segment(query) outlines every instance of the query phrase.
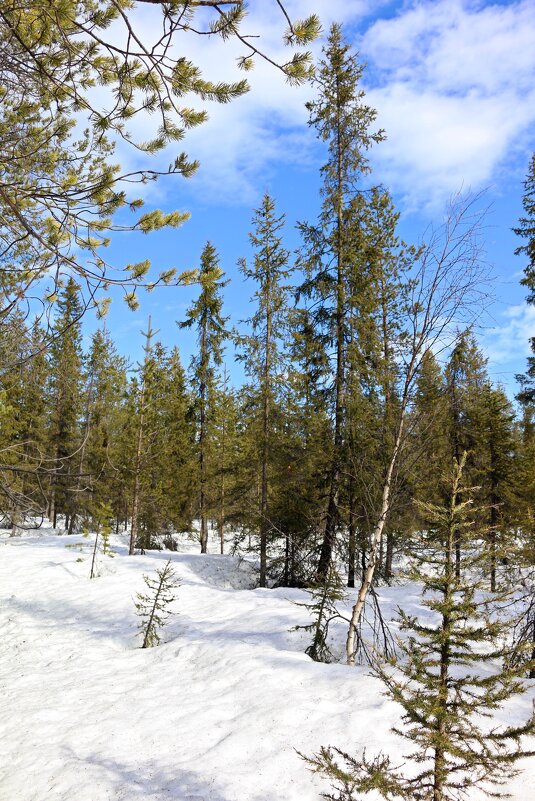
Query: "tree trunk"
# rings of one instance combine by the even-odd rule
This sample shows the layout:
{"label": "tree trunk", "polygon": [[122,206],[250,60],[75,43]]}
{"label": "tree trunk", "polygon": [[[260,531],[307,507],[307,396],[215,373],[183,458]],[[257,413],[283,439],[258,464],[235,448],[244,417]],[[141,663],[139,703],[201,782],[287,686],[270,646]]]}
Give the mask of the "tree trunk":
{"label": "tree trunk", "polygon": [[355,588],[355,572],[356,550],[356,538],[354,514],[354,499],[352,489],[350,487],[349,502],[349,515],[348,560],[348,573],[347,586],[351,588]]}
{"label": "tree trunk", "polygon": [[386,580],[388,581],[392,578],[393,574],[392,566],[393,562],[394,546],[394,532],[390,528],[387,532],[386,541],[386,551],[385,562],[384,575]]}
{"label": "tree trunk", "polygon": [[201,361],[200,398],[200,422],[199,445],[200,487],[200,538],[201,554],[207,554],[208,538],[206,500],[206,441],[207,435],[206,426],[206,377],[205,373],[206,365],[206,353],[207,343],[206,320],[203,320],[201,336]]}

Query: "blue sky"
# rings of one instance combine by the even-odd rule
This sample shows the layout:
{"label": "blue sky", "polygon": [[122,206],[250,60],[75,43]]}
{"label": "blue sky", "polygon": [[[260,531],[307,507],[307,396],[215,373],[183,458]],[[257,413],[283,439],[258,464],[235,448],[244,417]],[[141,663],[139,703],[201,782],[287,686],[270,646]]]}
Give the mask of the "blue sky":
{"label": "blue sky", "polygon": [[[417,241],[429,224],[439,224],[450,196],[460,190],[485,191],[484,204],[490,207],[485,226],[486,258],[495,278],[480,337],[492,376],[514,394],[514,374],[524,370],[530,336],[535,336],[535,310],[525,305],[525,291],[519,284],[524,261],[512,253],[519,243],[511,231],[521,213],[522,184],[535,143],[535,5],[530,2],[472,2],[468,0],[413,0],[404,3],[373,0],[291,0],[285,4],[294,18],[317,12],[326,30],[333,19],[344,24],[346,36],[367,64],[363,86],[389,138],[372,151],[373,181],[389,187],[401,214],[400,233],[409,241]],[[299,245],[295,222],[315,219],[318,211],[319,168],[326,155],[308,125],[304,105],[311,87],[290,88],[273,68],[259,62],[250,76],[251,93],[227,106],[210,107],[210,121],[190,134],[184,145],[190,156],[201,159],[201,171],[189,181],[179,178],[164,179],[145,190],[146,208],[188,209],[192,218],[182,229],[143,236],[138,234],[117,235],[108,255],[119,264],[150,257],[157,269],[174,266],[181,270],[196,266],[205,240],[210,239],[221,254],[221,265],[231,281],[225,292],[225,312],[234,324],[248,315],[248,299],[254,288],[243,281],[235,265],[239,256],[250,257],[248,238],[251,215],[267,190],[287,217],[287,248]],[[141,336],[149,313],[165,344],[178,344],[186,365],[194,347],[193,334],[176,326],[197,291],[193,288],[163,288],[140,296],[141,308],[133,314],[119,301],[114,302],[107,321],[121,352],[135,359],[140,356]],[[235,60],[239,47],[184,35],[176,45],[202,67],[207,77],[236,78]],[[282,61],[281,26],[274,1],[255,2],[247,27],[262,37],[263,46]],[[146,8],[139,10],[140,24],[150,37],[155,11]],[[141,166],[138,155],[119,147],[118,156],[128,168]],[[147,139],[150,120],[138,121],[138,134]],[[156,158],[165,167],[173,154],[172,149]]]}

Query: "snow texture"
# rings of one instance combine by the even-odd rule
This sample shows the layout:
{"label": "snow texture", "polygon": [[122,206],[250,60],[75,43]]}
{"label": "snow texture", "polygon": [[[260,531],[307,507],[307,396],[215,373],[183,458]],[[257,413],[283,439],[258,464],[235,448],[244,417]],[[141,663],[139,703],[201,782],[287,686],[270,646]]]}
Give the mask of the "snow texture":
{"label": "snow texture", "polygon": [[[197,555],[198,545],[183,540],[178,553],[154,552],[128,558],[125,541],[114,540],[115,559],[99,556],[100,577],[90,581],[91,538],[52,536],[47,532],[0,539],[0,691],[3,705],[0,720],[0,799],[14,801],[317,801],[325,784],[309,771],[297,752],[311,754],[324,745],[339,745],[349,752],[386,752],[398,763],[408,745],[389,730],[399,720],[400,708],[382,696],[382,685],[363,668],[313,663],[303,652],[310,636],[291,627],[309,622],[307,610],[294,604],[308,599],[304,591],[287,589],[253,589],[254,571],[249,563],[231,556]],[[162,645],[141,651],[133,600],[145,587],[141,576],[161,567],[171,558],[179,583],[171,621],[162,632]],[[404,585],[382,590],[382,605],[387,617],[394,615],[398,603],[411,613],[422,613],[416,587]],[[535,760],[530,760],[509,787],[513,801],[535,800]],[[498,720],[524,720],[531,707],[532,690],[499,715]],[[336,632],[342,645],[343,629]]]}

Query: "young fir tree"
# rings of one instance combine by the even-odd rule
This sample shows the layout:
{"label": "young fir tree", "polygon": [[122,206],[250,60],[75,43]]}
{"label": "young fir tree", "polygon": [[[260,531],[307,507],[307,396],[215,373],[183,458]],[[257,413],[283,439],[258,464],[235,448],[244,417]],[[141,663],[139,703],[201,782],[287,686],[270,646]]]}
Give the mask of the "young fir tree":
{"label": "young fir tree", "polygon": [[246,372],[253,383],[251,391],[258,396],[258,404],[260,415],[257,439],[259,447],[260,501],[258,512],[258,526],[260,534],[260,587],[266,587],[268,539],[272,531],[272,522],[270,514],[270,486],[273,469],[272,456],[275,444],[273,434],[273,408],[279,395],[283,363],[281,351],[281,341],[285,328],[288,305],[288,288],[283,284],[290,272],[288,266],[289,253],[282,245],[281,231],[284,224],[284,216],[277,216],[273,199],[265,193],[260,208],[256,210],[253,218],[254,232],[248,236],[255,253],[253,263],[249,266],[245,260],[240,260],[240,268],[245,277],[254,281],[257,286],[253,299],[256,303],[255,312],[248,322],[251,326],[251,333],[241,339],[242,351]]}
{"label": "young fir tree", "polygon": [[79,288],[71,277],[60,294],[57,303],[57,314],[54,322],[52,343],[49,350],[50,378],[49,401],[50,429],[49,453],[53,462],[50,503],[53,528],[57,526],[58,513],[65,516],[64,527],[68,530],[70,517],[78,511],[78,496],[75,491],[80,468],[80,457],[81,435],[79,423],[82,406],[83,357],[81,339],[81,319],[83,310],[79,295]]}
{"label": "young fir tree", "polygon": [[113,511],[110,505],[102,502],[99,507],[95,512],[93,518],[95,526],[95,537],[89,578],[92,579],[100,575],[99,568],[100,557],[114,558],[114,554],[110,545],[110,538],[113,526]]}
{"label": "young fir tree", "polygon": [[[402,706],[404,726],[393,730],[411,743],[413,750],[408,757],[414,768],[406,772],[392,765],[388,755],[354,757],[337,748],[322,748],[319,754],[308,760],[312,767],[332,780],[334,791],[325,797],[338,801],[355,801],[373,790],[381,798],[427,801],[460,801],[472,787],[494,793],[515,771],[514,765],[519,758],[535,753],[523,750],[522,737],[535,732],[535,714],[525,724],[496,726],[491,722],[493,711],[513,696],[526,690],[517,669],[509,658],[510,650],[507,641],[510,625],[499,613],[500,598],[484,595],[481,568],[488,558],[473,524],[469,489],[463,485],[464,454],[447,481],[445,504],[424,504],[423,513],[429,522],[414,556],[412,576],[423,588],[423,604],[431,611],[432,619],[428,622],[401,612],[401,628],[409,633],[407,639],[400,639],[398,656],[386,665],[376,664],[375,672],[386,686],[387,694]],[[455,544],[460,531],[465,556],[465,567],[462,577],[457,574],[455,562]],[[495,660],[492,671],[488,672],[489,662]]]}
{"label": "young fir tree", "polygon": [[150,593],[137,593],[135,605],[136,612],[140,618],[139,627],[143,636],[141,648],[145,649],[159,644],[160,640],[159,630],[167,623],[171,614],[169,607],[175,599],[174,589],[179,585],[172,565],[169,560],[162,569],[156,571],[158,577],[154,579],[148,576],[142,577]]}
{"label": "young fir tree", "polygon": [[185,328],[195,327],[197,332],[198,354],[192,359],[192,369],[195,388],[198,433],[199,501],[200,536],[201,553],[207,553],[208,538],[209,484],[209,424],[212,413],[211,404],[216,377],[216,368],[222,364],[223,344],[229,335],[225,327],[228,319],[222,316],[223,299],[220,292],[228,282],[221,280],[224,274],[219,265],[219,258],[213,244],[207,242],[201,255],[201,265],[199,273],[200,295],[188,310],[186,320],[180,323],[180,327]]}
{"label": "young fir tree", "polygon": [[329,641],[329,627],[332,621],[341,617],[336,604],[345,598],[344,588],[340,575],[332,563],[328,574],[327,581],[310,589],[310,602],[297,604],[307,608],[314,619],[311,623],[295,627],[295,630],[304,630],[312,634],[312,641],[304,651],[313,661],[328,663],[333,662],[333,655]]}
{"label": "young fir tree", "polygon": [[316,226],[302,225],[304,261],[309,276],[302,288],[303,293],[314,300],[314,322],[325,332],[333,351],[335,367],[331,390],[334,420],[332,458],[329,473],[329,488],[324,533],[317,568],[318,579],[326,580],[339,524],[339,512],[343,459],[346,447],[345,430],[347,383],[346,357],[348,276],[354,247],[354,239],[347,213],[351,201],[362,188],[362,177],[371,171],[366,154],[373,143],[383,140],[382,131],[371,132],[377,113],[363,102],[364,92],[358,87],[364,70],[343,40],[340,25],[333,24],[316,75],[317,99],[307,104],[310,115],[309,124],[316,128],[319,139],[328,145],[328,159],[321,169],[323,202],[319,221]]}

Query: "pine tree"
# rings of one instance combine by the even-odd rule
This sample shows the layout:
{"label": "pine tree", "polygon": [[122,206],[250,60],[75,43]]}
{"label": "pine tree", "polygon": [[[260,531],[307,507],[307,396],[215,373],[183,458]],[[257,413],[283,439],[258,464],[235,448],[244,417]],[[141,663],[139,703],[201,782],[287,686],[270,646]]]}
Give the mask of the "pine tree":
{"label": "pine tree", "polygon": [[290,272],[288,268],[289,252],[283,247],[280,233],[284,224],[284,216],[276,216],[275,203],[269,195],[265,194],[260,207],[253,218],[254,232],[248,236],[255,251],[253,264],[249,267],[244,259],[240,263],[241,271],[247,279],[252,279],[258,285],[253,299],[256,303],[256,309],[251,319],[247,321],[251,324],[251,333],[241,339],[242,349],[246,372],[255,384],[258,393],[261,417],[258,435],[261,479],[260,503],[258,516],[260,535],[260,587],[266,587],[268,538],[272,530],[269,503],[272,467],[270,455],[274,446],[272,412],[279,394],[283,362],[281,354],[281,339],[284,331],[288,305],[287,289],[282,282],[287,278]]}
{"label": "pine tree", "polygon": [[[326,794],[327,798],[339,801],[356,801],[363,794],[374,791],[382,798],[430,801],[459,801],[474,786],[490,793],[514,774],[514,763],[520,758],[534,753],[523,749],[521,737],[535,732],[535,714],[524,724],[498,727],[484,724],[495,709],[525,689],[516,667],[512,664],[507,639],[510,623],[501,617],[499,605],[503,598],[482,596],[481,566],[488,559],[473,523],[469,489],[463,485],[462,476],[466,458],[464,453],[460,463],[456,463],[445,487],[447,500],[443,505],[425,504],[422,510],[429,524],[414,555],[412,578],[423,586],[423,602],[434,618],[428,623],[401,612],[401,627],[410,634],[399,642],[399,656],[386,665],[376,664],[375,671],[386,687],[387,694],[402,706],[404,727],[393,730],[409,741],[415,749],[409,757],[416,769],[408,775],[391,765],[389,757],[381,754],[374,758],[350,756],[341,749],[324,748],[309,761],[314,768],[332,780],[336,794]],[[460,531],[465,555],[465,575],[461,578],[456,571],[454,548]],[[505,660],[489,674],[486,669],[490,659]]]}
{"label": "pine tree", "polygon": [[143,636],[141,648],[145,649],[159,644],[160,640],[159,630],[167,623],[171,613],[169,607],[175,599],[174,589],[179,586],[171,563],[169,560],[162,569],[156,571],[157,575],[156,580],[148,576],[142,576],[150,594],[137,592],[135,606],[136,612],[140,618],[139,627]]}
{"label": "pine tree", "polygon": [[223,343],[229,334],[225,327],[228,319],[221,316],[223,301],[220,290],[228,283],[222,280],[223,272],[219,265],[219,258],[213,245],[208,241],[202,251],[199,278],[201,289],[199,297],[188,310],[186,320],[180,323],[180,327],[187,328],[195,327],[197,332],[198,354],[192,359],[192,368],[197,405],[199,477],[199,508],[201,553],[207,553],[208,537],[207,517],[208,513],[208,483],[209,469],[208,458],[209,444],[208,440],[209,432],[208,427],[212,411],[211,400],[215,384],[215,370],[222,364]]}

